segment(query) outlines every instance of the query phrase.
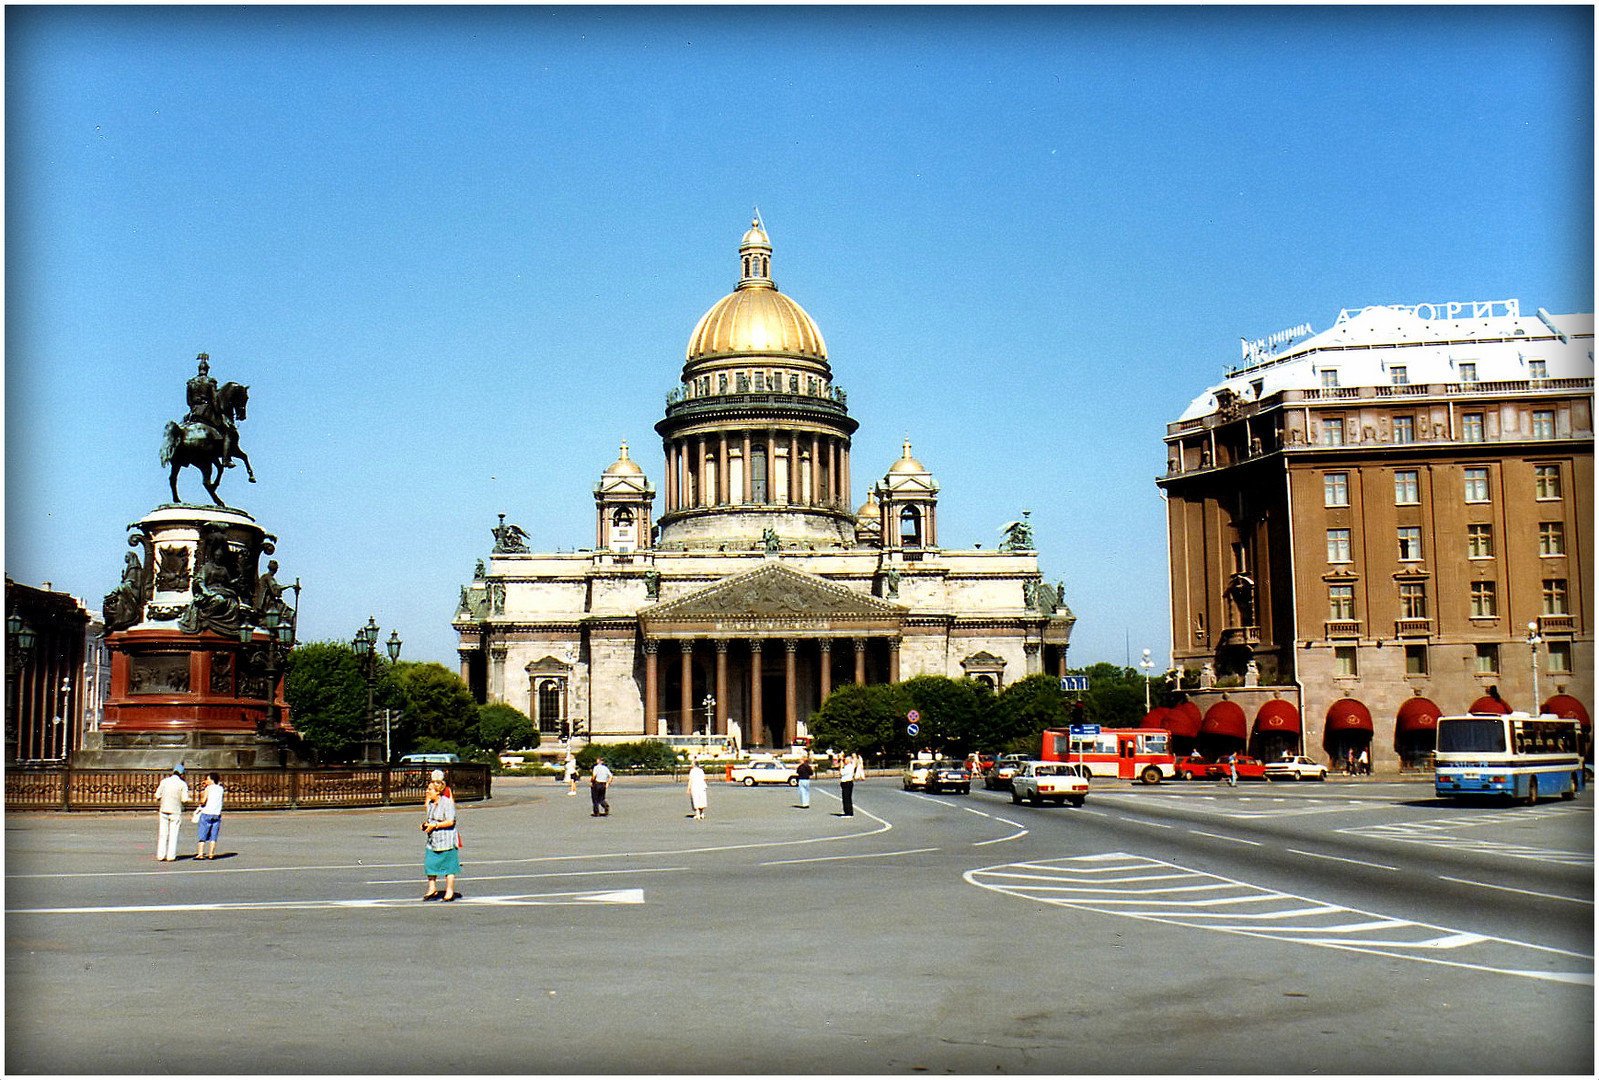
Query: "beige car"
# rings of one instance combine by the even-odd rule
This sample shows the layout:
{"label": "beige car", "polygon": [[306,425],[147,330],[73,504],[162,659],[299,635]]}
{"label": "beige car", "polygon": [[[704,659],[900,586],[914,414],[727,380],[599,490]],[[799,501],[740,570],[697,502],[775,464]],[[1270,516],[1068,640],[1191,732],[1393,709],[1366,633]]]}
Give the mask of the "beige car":
{"label": "beige car", "polygon": [[1038,806],[1047,800],[1058,806],[1068,802],[1075,806],[1083,806],[1088,793],[1089,782],[1078,765],[1062,762],[1027,761],[1011,779],[1011,802],[1019,804],[1027,800]]}

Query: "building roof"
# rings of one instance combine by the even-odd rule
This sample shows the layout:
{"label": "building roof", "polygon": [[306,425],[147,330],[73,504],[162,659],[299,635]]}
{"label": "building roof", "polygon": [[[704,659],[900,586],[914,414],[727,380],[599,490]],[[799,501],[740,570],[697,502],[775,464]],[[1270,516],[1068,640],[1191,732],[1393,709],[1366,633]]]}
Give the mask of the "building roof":
{"label": "building roof", "polygon": [[1334,371],[1337,387],[1388,386],[1400,381],[1393,368],[1404,367],[1403,381],[1412,384],[1453,384],[1473,380],[1462,373],[1461,364],[1475,364],[1474,379],[1481,382],[1529,380],[1531,360],[1545,361],[1545,379],[1593,378],[1593,314],[1552,315],[1542,309],[1524,316],[1518,300],[1488,302],[1373,306],[1342,311],[1329,329],[1316,334],[1308,325],[1283,333],[1297,339],[1278,352],[1269,351],[1265,341],[1243,341],[1244,363],[1192,401],[1179,421],[1210,415],[1218,406],[1217,392],[1225,388],[1246,402],[1262,399],[1286,390],[1328,387],[1326,371]]}

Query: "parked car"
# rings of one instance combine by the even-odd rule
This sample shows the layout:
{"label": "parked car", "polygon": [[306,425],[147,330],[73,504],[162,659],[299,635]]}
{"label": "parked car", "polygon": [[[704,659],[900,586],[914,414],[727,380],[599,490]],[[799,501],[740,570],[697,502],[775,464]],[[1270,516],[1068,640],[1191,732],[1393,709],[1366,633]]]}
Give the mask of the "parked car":
{"label": "parked car", "polygon": [[999,756],[994,766],[984,777],[984,787],[990,790],[1010,790],[1012,778],[1018,769],[1028,760],[1025,755],[1012,754]]}
{"label": "parked car", "polygon": [[731,767],[728,772],[728,779],[733,782],[740,782],[746,786],[754,786],[758,784],[786,784],[792,786],[799,785],[795,766],[772,759],[757,759],[746,764]]}
{"label": "parked car", "polygon": [[943,790],[966,793],[970,790],[971,774],[964,763],[945,759],[913,761],[902,774],[902,785],[905,790],[919,789],[931,794]]}
{"label": "parked car", "polygon": [[1304,756],[1295,756],[1265,764],[1263,771],[1265,779],[1270,780],[1291,778],[1297,780],[1310,779],[1324,781],[1327,775],[1326,765]]}
{"label": "parked car", "polygon": [[1048,800],[1059,806],[1069,801],[1074,807],[1084,805],[1089,788],[1089,782],[1076,765],[1060,762],[1029,761],[1024,763],[1011,779],[1011,802],[1018,804],[1028,800],[1036,805]]}
{"label": "parked car", "polygon": [[[1175,775],[1178,780],[1203,779],[1226,779],[1229,774],[1229,761],[1226,757],[1213,760],[1197,754],[1191,754],[1177,760],[1175,764]],[[1241,755],[1235,758],[1238,779],[1262,779],[1264,774],[1264,764],[1253,758]]]}

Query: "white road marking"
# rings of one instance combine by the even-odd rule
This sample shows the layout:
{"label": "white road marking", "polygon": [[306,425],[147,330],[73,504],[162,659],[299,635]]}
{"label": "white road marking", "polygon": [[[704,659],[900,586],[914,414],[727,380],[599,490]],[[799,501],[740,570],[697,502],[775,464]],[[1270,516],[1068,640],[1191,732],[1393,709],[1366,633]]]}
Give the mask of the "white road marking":
{"label": "white road marking", "polygon": [[1343,862],[1390,871],[1396,871],[1400,868],[1367,861],[1334,856],[1326,854],[1295,849],[1285,849],[1290,853],[1327,860]]}
{"label": "white road marking", "polygon": [[895,857],[905,855],[935,852],[941,850],[935,847],[916,849],[910,849],[898,851],[815,857],[811,858],[769,861],[757,864],[762,867],[836,861]]}
{"label": "white road marking", "polygon": [[[1115,852],[1036,862],[1022,862],[968,871],[963,877],[973,885],[1036,902],[1184,927],[1311,945],[1484,972],[1581,985],[1594,985],[1592,955],[1386,916],[1282,892],[1140,856]],[[1503,967],[1490,963],[1506,950],[1552,955],[1577,961],[1578,970],[1540,970],[1529,966]]]}
{"label": "white road marking", "polygon": [[[419,905],[419,897],[373,898],[342,900],[265,901],[229,902],[7,909],[7,915],[38,914],[125,914],[235,911],[239,912],[333,910],[415,907]],[[643,889],[610,890],[492,896],[464,893],[456,903],[495,906],[562,906],[588,904],[644,904]]]}
{"label": "white road marking", "polygon": [[1234,842],[1251,846],[1264,846],[1262,842],[1247,840],[1242,838],[1211,833],[1193,829],[1189,829],[1190,834]]}
{"label": "white road marking", "polygon": [[1485,888],[1548,899],[1558,900],[1593,906],[1594,900],[1534,891],[1439,875],[1440,879],[1452,882]]}
{"label": "white road marking", "polygon": [[1024,837],[1029,834],[1029,830],[1023,828],[1019,831],[1010,835],[977,842],[973,842],[973,846],[986,846],[999,843],[1006,842]]}
{"label": "white road marking", "polygon": [[1484,825],[1535,820],[1534,811],[1529,810],[1524,818],[1505,815],[1489,815],[1363,826],[1340,830],[1344,834],[1371,839],[1378,839],[1487,854],[1559,865],[1590,866],[1595,864],[1592,851],[1569,851],[1455,835],[1458,830]]}

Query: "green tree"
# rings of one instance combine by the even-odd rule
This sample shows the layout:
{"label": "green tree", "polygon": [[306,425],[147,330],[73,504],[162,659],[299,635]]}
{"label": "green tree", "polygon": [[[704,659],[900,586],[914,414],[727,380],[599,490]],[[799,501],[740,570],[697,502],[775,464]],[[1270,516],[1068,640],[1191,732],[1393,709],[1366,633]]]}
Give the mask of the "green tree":
{"label": "green tree", "polygon": [[[363,743],[367,688],[358,661],[347,645],[333,642],[302,643],[289,654],[285,678],[285,696],[290,712],[290,718],[302,740],[302,750],[317,762],[342,762],[352,760],[359,755]],[[390,665],[380,660],[385,669]]]}
{"label": "green tree", "polygon": [[1106,727],[1137,727],[1145,714],[1144,701],[1144,676],[1137,670],[1102,662],[1076,672],[1090,677],[1089,690],[1083,696],[1085,721]]}
{"label": "green tree", "polygon": [[912,677],[899,685],[899,693],[918,713],[919,734],[907,740],[917,748],[932,749],[941,756],[960,757],[975,749],[988,749],[986,742],[989,726],[989,712],[993,698],[987,687],[972,680],[957,680],[935,675]]}
{"label": "green tree", "polygon": [[402,716],[395,746],[407,744],[425,752],[450,752],[463,753],[471,742],[478,725],[478,707],[467,686],[458,675],[436,662],[401,662],[395,666],[383,703],[401,710]]}
{"label": "green tree", "polygon": [[530,749],[539,746],[539,734],[530,718],[513,706],[499,701],[482,705],[477,708],[477,721],[473,740],[476,745],[497,755],[511,749]]}
{"label": "green tree", "polygon": [[1070,702],[1067,694],[1061,690],[1059,677],[1035,673],[1007,686],[994,701],[992,735],[995,744],[1008,752],[1037,754],[1040,748],[1039,739],[1043,730],[1050,727],[1064,727],[1070,723]]}
{"label": "green tree", "polygon": [[904,727],[911,700],[901,691],[901,684],[847,684],[834,690],[810,719],[808,727],[816,747],[879,757],[899,757],[908,755],[910,746]]}

